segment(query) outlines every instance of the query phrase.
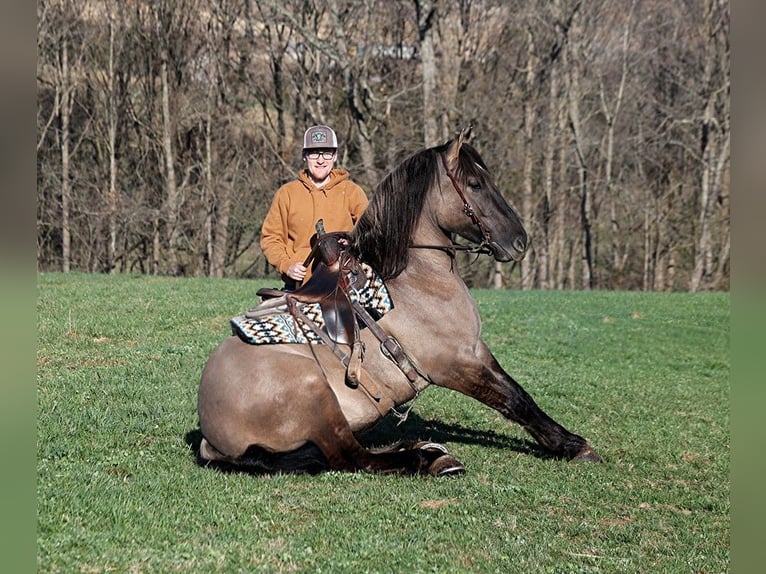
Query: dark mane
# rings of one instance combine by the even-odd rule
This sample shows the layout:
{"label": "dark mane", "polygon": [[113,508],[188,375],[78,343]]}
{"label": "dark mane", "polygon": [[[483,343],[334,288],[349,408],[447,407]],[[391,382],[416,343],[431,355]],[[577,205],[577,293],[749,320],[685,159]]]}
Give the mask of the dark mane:
{"label": "dark mane", "polygon": [[421,151],[409,157],[387,175],[377,186],[366,210],[351,233],[352,243],[359,258],[371,265],[384,280],[398,276],[407,265],[410,238],[423,207],[427,193],[433,184],[438,172],[438,160],[440,151],[444,146]]}
{"label": "dark mane", "polygon": [[[421,213],[428,192],[434,183],[439,171],[441,154],[446,151],[451,142],[418,152],[406,159],[387,175],[377,186],[366,210],[351,233],[352,246],[359,258],[372,266],[384,281],[398,276],[407,265],[411,235]],[[475,168],[477,164],[486,170],[484,163],[478,153],[469,144],[462,144],[456,177],[464,182],[467,175],[474,174],[484,179],[486,171],[482,174]]]}

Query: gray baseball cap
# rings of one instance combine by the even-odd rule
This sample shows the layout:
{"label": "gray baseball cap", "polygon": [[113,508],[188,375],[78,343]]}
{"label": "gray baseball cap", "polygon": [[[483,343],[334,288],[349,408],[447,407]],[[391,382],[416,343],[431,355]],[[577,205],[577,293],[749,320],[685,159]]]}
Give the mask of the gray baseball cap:
{"label": "gray baseball cap", "polygon": [[337,149],[338,145],[337,141],[337,137],[335,133],[330,127],[323,125],[316,125],[307,129],[304,135],[303,144],[303,149]]}

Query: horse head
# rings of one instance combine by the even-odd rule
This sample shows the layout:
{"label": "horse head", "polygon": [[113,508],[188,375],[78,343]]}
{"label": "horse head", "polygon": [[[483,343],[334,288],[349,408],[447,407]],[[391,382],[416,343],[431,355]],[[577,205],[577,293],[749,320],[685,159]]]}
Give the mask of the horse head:
{"label": "horse head", "polygon": [[440,226],[446,231],[454,233],[488,250],[497,261],[523,260],[528,247],[528,236],[519,216],[507,202],[495,184],[493,176],[477,151],[468,143],[471,133],[471,127],[462,130],[456,138],[436,149],[440,154],[444,181],[440,184],[442,188],[453,188],[455,193],[442,193],[438,217]]}
{"label": "horse head", "polygon": [[396,277],[408,264],[410,250],[414,247],[428,247],[453,252],[457,246],[452,243],[451,234],[457,234],[478,246],[472,251],[491,253],[497,261],[521,260],[526,252],[528,241],[527,235],[518,215],[508,204],[495,185],[492,175],[479,154],[467,141],[471,131],[470,127],[461,131],[456,138],[444,144],[421,151],[404,160],[385,177],[376,188],[366,210],[351,233],[352,243],[359,257],[370,264],[384,279]]}

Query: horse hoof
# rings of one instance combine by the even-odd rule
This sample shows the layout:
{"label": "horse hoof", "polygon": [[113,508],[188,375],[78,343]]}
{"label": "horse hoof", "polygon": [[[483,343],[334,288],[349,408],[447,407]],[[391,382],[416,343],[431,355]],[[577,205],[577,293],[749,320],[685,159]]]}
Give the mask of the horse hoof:
{"label": "horse hoof", "polygon": [[594,462],[603,462],[602,457],[594,450],[589,446],[584,447],[581,451],[572,459],[577,461]]}
{"label": "horse hoof", "polygon": [[461,463],[449,454],[444,454],[436,459],[429,467],[428,471],[431,476],[438,477],[458,476],[465,473],[465,468],[462,463]]}

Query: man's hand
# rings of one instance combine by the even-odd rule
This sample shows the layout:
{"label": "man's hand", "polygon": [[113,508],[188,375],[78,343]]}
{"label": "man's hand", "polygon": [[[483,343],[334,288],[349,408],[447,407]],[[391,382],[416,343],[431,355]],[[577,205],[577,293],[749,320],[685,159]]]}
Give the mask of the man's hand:
{"label": "man's hand", "polygon": [[302,281],[305,277],[307,272],[307,268],[301,263],[291,263],[286,272],[287,276],[296,281]]}

